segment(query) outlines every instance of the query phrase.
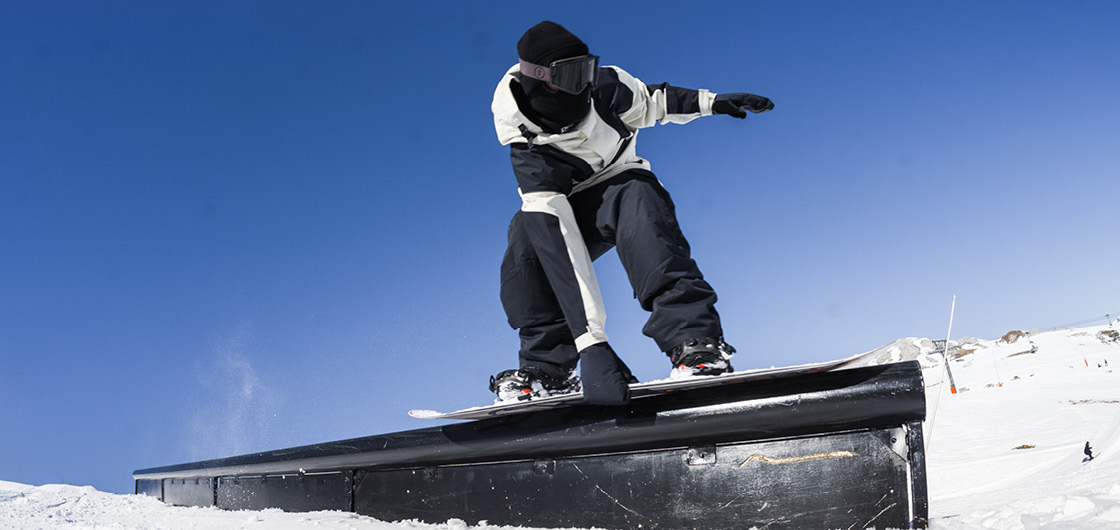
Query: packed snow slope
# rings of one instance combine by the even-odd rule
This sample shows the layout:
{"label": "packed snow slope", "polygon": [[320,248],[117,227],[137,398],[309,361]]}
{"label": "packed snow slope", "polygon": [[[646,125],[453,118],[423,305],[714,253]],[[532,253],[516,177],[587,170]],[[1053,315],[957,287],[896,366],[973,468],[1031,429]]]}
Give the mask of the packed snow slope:
{"label": "packed snow slope", "polygon": [[451,520],[439,526],[412,522],[388,523],[346,512],[285,513],[279,510],[249,511],[224,511],[213,508],[191,508],[168,506],[152,497],[104,493],[89,487],[54,485],[35,487],[0,481],[0,530],[34,530],[38,529],[77,530],[112,529],[145,530],[370,530],[465,530],[469,528],[480,530],[502,530],[510,527],[482,526],[469,527],[461,520]]}
{"label": "packed snow slope", "polygon": [[[929,413],[925,426],[932,530],[994,529],[1120,529],[1120,376],[1114,369],[1120,365],[1120,325],[1108,326],[1039,332],[1012,332],[996,340],[965,339],[951,342],[948,358],[958,393],[951,393],[937,345],[929,339],[902,339],[872,352],[870,364],[917,359],[925,369]],[[462,521],[453,520],[439,526],[408,522],[390,523],[342,512],[284,513],[279,510],[228,512],[212,509],[171,507],[147,497],[103,493],[88,487],[53,485],[36,487],[0,481],[0,529],[239,529],[292,530],[305,528],[375,530],[405,529],[456,530],[468,528]],[[1090,462],[1081,452],[1087,440],[1098,457]]]}
{"label": "packed snow slope", "polygon": [[[917,359],[922,363],[927,387],[927,420],[925,424],[932,529],[1036,529],[1120,529],[1120,373],[1120,325],[1038,332],[1010,332],[1000,339],[950,341],[949,365],[958,393],[953,394],[937,348],[929,339],[903,339],[878,350],[877,362]],[[1082,452],[1087,440],[1097,457],[1089,462]]]}

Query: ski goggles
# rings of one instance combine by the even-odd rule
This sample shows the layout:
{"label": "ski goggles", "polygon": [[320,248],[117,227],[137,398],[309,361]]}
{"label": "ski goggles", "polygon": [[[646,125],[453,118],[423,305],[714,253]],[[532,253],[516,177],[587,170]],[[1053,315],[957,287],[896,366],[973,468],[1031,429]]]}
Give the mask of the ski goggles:
{"label": "ski goggles", "polygon": [[594,85],[597,81],[599,57],[591,54],[583,56],[565,59],[553,62],[547,66],[536,65],[523,60],[519,61],[521,74],[531,78],[543,81],[562,91],[572,94],[579,94],[588,85]]}

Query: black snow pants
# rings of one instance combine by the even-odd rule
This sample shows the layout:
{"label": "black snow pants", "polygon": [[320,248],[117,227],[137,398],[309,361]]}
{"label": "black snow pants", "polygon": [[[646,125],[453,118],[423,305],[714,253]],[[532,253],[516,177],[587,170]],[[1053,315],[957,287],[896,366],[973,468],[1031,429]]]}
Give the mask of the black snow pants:
{"label": "black snow pants", "polygon": [[[640,306],[651,314],[642,332],[654,340],[662,351],[667,351],[689,339],[723,336],[720,320],[715,308],[716,293],[704,279],[690,253],[690,248],[678,225],[672,199],[651,172],[643,170],[632,170],[568,197],[590,256],[593,261],[615,247]],[[520,331],[520,368],[531,366],[553,377],[566,377],[580,358],[572,338],[583,331],[570,329],[557,298],[575,294],[554,292],[542,267],[532,240],[524,227],[525,216],[535,214],[518,211],[509,226],[508,245],[501,268],[501,299],[510,325]]]}

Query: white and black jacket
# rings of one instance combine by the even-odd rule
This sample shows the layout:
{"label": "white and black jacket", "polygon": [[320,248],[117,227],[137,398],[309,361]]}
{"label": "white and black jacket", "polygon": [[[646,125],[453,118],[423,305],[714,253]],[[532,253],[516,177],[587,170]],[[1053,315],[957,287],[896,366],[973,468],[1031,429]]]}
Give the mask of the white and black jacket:
{"label": "white and black jacket", "polygon": [[[639,129],[661,123],[687,123],[699,117],[711,115],[715,94],[706,90],[685,89],[664,84],[648,85],[618,67],[608,66],[600,68],[598,82],[592,91],[592,108],[584,119],[562,132],[550,133],[527,116],[532,113],[519,86],[519,66],[515,65],[509,69],[496,88],[492,104],[496,132],[500,143],[511,147],[511,160],[522,200],[521,211],[545,214],[535,231],[534,245],[554,243],[566,247],[566,252],[549,252],[548,255],[568,255],[567,263],[544,264],[546,271],[556,266],[574,272],[574,284],[567,287],[572,293],[556,292],[568,321],[573,330],[577,351],[606,340],[604,308],[591,260],[567,197],[630,169],[650,169],[650,163],[636,155],[635,140]],[[571,279],[572,273],[558,275]],[[572,299],[577,292],[579,301]],[[564,299],[574,300],[566,305]]]}

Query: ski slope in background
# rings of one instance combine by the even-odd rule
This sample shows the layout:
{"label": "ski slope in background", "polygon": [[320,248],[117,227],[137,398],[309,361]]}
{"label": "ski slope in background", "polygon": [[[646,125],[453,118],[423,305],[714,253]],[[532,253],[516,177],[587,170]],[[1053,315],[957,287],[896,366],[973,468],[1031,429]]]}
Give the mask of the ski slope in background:
{"label": "ski slope in background", "polygon": [[[1104,326],[1027,334],[1011,342],[979,341],[960,347],[968,353],[949,362],[959,393],[950,394],[948,377],[942,381],[939,365],[926,372],[927,398],[926,444],[933,527],[951,529],[982,528],[1039,528],[1084,529],[1120,528],[1120,377],[1114,368],[1120,367],[1120,345],[1115,328]],[[1082,452],[1086,440],[1090,442],[1098,457],[1088,462]],[[922,355],[932,367],[936,356]]]}
{"label": "ski slope in background", "polygon": [[[1120,361],[1120,325],[1028,332],[1011,332],[996,340],[959,339],[951,342],[949,366],[958,391],[954,395],[938,349],[930,339],[901,339],[870,354],[870,364],[916,359],[923,365],[927,392],[927,419],[925,429],[930,498],[931,528],[960,530],[980,528],[1009,529],[1027,528],[1084,529],[1120,528],[1120,421],[1120,376],[1114,371]],[[1082,453],[1085,442],[1089,441],[1098,457],[1089,462]]]}
{"label": "ski slope in background", "polygon": [[[901,339],[868,355],[871,364],[916,359],[925,367],[929,415],[925,424],[932,529],[1120,529],[1120,383],[1120,335],[1115,325],[1008,335],[1009,341],[966,339],[953,342],[949,363],[959,393],[952,394],[934,343],[927,339]],[[374,530],[406,529],[457,530],[469,528],[464,522],[455,520],[439,525],[385,522],[342,512],[284,513],[277,510],[228,512],[211,509],[170,507],[148,497],[108,494],[86,487],[55,485],[36,487],[0,481],[0,529],[61,529],[116,528],[151,530],[168,528],[294,530],[304,528]],[[1088,440],[1099,457],[1087,462],[1081,449]],[[484,525],[470,528],[493,530],[500,528]]]}

